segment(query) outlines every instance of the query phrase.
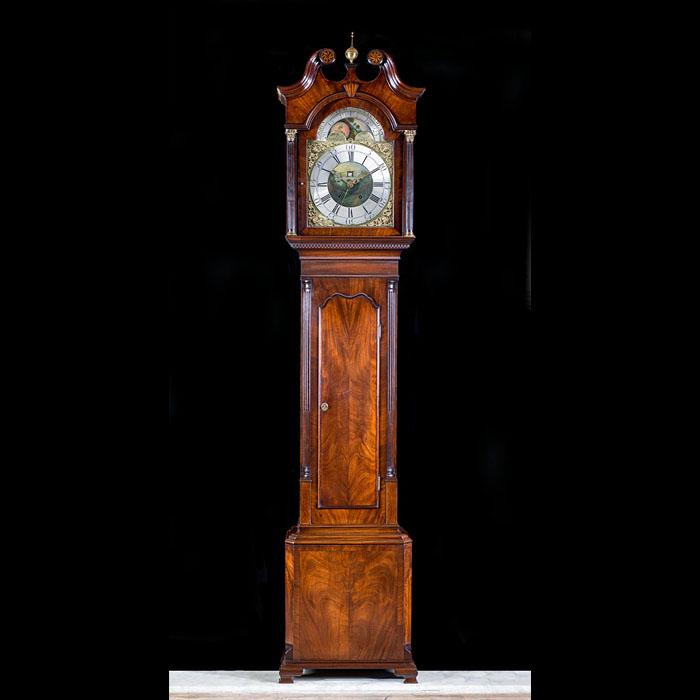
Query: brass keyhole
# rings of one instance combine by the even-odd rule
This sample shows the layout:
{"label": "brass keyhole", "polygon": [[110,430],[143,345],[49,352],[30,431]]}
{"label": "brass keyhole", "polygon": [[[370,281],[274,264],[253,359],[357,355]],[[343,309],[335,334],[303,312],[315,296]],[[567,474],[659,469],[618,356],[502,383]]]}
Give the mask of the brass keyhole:
{"label": "brass keyhole", "polygon": [[327,411],[329,407],[327,403],[325,402],[321,404],[321,410],[325,412],[326,411]]}

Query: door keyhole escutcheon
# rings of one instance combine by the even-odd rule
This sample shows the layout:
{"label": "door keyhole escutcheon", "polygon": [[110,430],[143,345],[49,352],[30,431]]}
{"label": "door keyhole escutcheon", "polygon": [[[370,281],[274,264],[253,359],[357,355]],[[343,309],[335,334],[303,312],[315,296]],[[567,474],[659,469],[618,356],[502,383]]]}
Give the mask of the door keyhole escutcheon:
{"label": "door keyhole escutcheon", "polygon": [[328,410],[329,406],[326,402],[323,402],[321,405],[321,410],[325,412],[326,411]]}

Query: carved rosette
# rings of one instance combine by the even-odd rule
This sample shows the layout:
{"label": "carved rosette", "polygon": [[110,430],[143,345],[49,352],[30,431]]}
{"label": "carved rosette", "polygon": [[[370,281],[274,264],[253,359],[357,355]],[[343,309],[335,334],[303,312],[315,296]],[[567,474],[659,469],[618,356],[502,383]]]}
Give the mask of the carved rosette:
{"label": "carved rosette", "polygon": [[[393,205],[394,197],[394,180],[393,161],[394,145],[393,141],[364,143],[363,145],[378,153],[387,165],[389,169],[392,182],[392,195],[387,203],[378,216],[363,224],[359,224],[354,227],[392,227],[394,220],[394,209]],[[307,176],[310,180],[313,168],[319,157],[325,152],[346,141],[333,141],[329,142],[317,141],[307,141]],[[313,203],[310,187],[307,191],[307,209],[307,226],[319,228],[334,227],[342,228],[344,227],[321,214]]]}
{"label": "carved rosette", "polygon": [[377,66],[381,64],[384,59],[384,55],[382,51],[377,49],[374,49],[369,52],[367,56],[367,60],[369,64]]}
{"label": "carved rosette", "polygon": [[332,49],[326,48],[318,52],[319,60],[324,64],[328,65],[334,62],[336,57],[335,53]]}

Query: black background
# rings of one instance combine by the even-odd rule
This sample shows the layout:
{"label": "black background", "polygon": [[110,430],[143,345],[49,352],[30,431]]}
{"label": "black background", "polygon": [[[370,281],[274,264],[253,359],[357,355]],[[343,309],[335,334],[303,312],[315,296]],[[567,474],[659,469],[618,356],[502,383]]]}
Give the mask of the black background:
{"label": "black background", "polygon": [[276,669],[284,635],[283,548],[284,533],[298,519],[299,257],[286,243],[284,107],[277,100],[276,86],[297,82],[311,53],[328,46],[339,55],[336,64],[324,69],[328,78],[341,79],[345,72],[342,55],[354,30],[361,79],[371,79],[377,71],[364,62],[369,49],[382,48],[392,55],[403,82],[427,89],[419,104],[415,148],[415,244],[402,255],[399,286],[398,433],[399,520],[414,540],[413,651],[418,669],[529,669],[532,665],[530,642],[534,608],[531,557],[533,456],[529,441],[533,378],[527,263],[531,184],[531,15],[526,5],[461,8],[458,3],[326,6],[322,3],[222,2],[171,4],[169,12],[169,85],[168,308],[169,386],[168,479],[164,497],[169,512],[168,595],[169,669]]}

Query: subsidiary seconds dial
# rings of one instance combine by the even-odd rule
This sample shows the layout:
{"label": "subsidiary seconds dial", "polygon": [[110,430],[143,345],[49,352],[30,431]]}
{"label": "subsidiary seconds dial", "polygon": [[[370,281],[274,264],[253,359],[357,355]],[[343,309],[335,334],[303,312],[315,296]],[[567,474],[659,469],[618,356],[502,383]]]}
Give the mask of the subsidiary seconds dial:
{"label": "subsidiary seconds dial", "polygon": [[356,143],[342,143],[321,154],[312,169],[309,183],[311,200],[321,214],[341,226],[353,226],[366,224],[380,214],[389,201],[391,194],[391,172],[383,158],[375,151],[366,146]]}

